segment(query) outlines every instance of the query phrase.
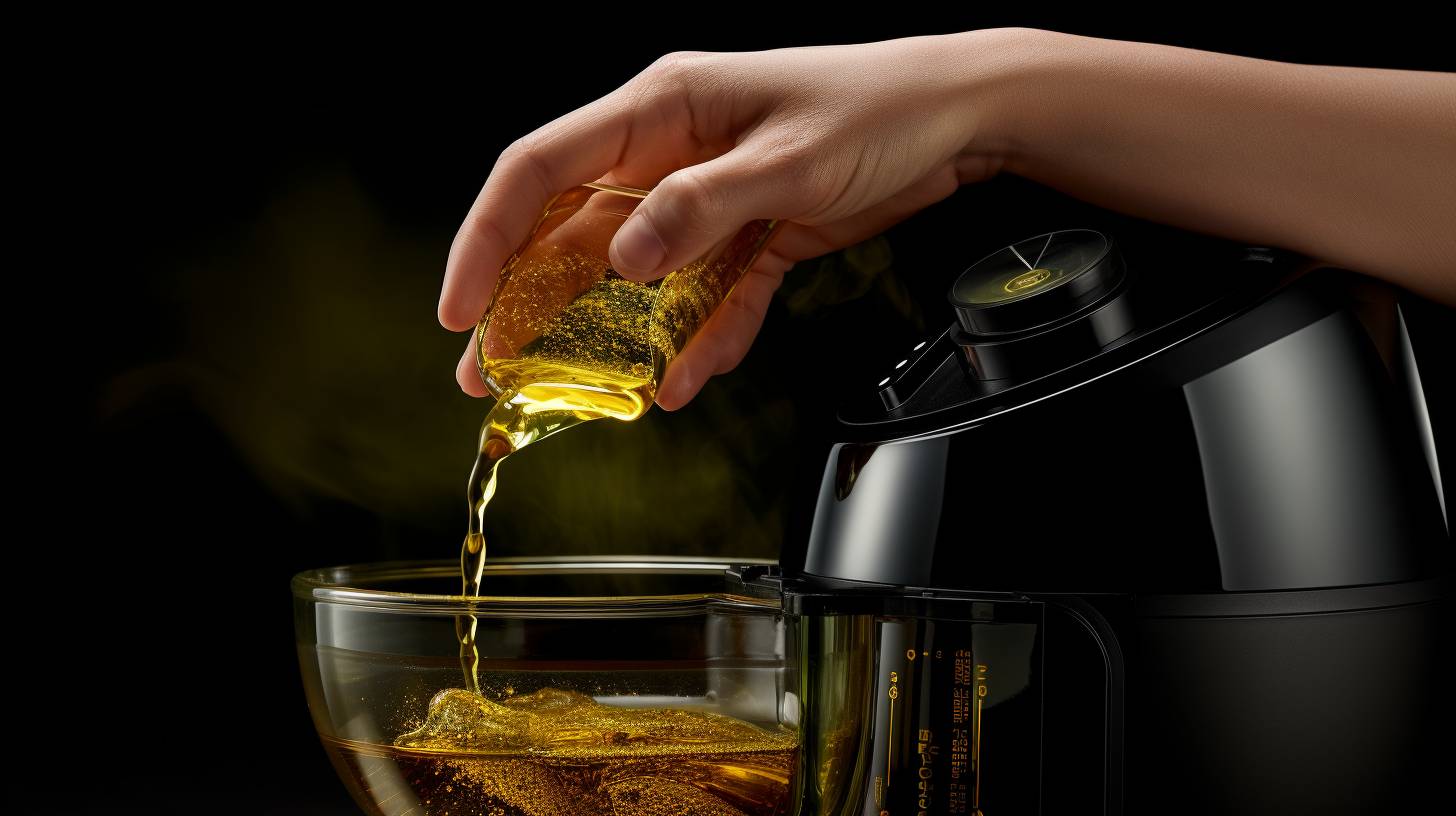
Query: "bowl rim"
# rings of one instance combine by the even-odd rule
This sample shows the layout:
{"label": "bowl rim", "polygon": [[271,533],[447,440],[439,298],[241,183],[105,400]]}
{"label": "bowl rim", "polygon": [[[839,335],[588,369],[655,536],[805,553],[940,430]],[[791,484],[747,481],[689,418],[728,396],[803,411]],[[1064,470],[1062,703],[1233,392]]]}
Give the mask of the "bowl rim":
{"label": "bowl rim", "polygon": [[[431,594],[367,588],[368,584],[408,578],[460,576],[459,560],[432,559],[377,561],[303,570],[292,577],[290,584],[294,597],[305,602],[421,612],[476,613],[491,611],[579,611],[585,609],[631,612],[699,607],[738,607],[760,611],[781,607],[779,593],[765,590],[760,594],[729,592],[726,586],[724,592],[649,595],[565,596],[476,596]],[[741,568],[777,566],[775,559],[726,557],[631,555],[573,556],[523,556],[491,558],[485,563],[485,575],[543,575],[567,573],[636,575],[647,574],[697,576],[720,574],[727,578]]]}

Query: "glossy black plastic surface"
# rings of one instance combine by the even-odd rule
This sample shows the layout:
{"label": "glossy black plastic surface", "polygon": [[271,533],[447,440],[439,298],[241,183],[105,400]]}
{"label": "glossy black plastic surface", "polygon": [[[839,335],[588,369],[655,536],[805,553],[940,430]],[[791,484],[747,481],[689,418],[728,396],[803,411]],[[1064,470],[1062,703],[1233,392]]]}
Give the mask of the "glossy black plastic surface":
{"label": "glossy black plastic surface", "polygon": [[942,371],[949,384],[926,383],[899,411],[861,412],[845,428],[865,440],[836,445],[830,455],[802,571],[808,575],[885,584],[998,591],[1107,592],[1211,592],[1335,587],[1417,580],[1449,569],[1450,545],[1419,418],[1395,360],[1404,337],[1395,297],[1365,279],[1335,270],[1318,270],[1243,303],[1223,301],[1143,332],[1083,364],[1011,388],[979,391],[964,371]]}
{"label": "glossy black plastic surface", "polygon": [[1353,611],[1250,617],[1137,617],[1121,628],[1129,666],[1125,814],[1276,815],[1299,813],[1359,816],[1376,813],[1433,814],[1447,810],[1450,731],[1456,720],[1450,686],[1452,603],[1447,599]]}
{"label": "glossy black plastic surface", "polygon": [[[812,620],[857,615],[905,622],[917,632],[953,631],[964,607],[1040,606],[1040,788],[1029,791],[1030,759],[1004,770],[1006,789],[1024,792],[997,803],[1004,813],[1245,814],[1427,812],[1443,790],[1443,748],[1456,721],[1448,667],[1453,661],[1452,555],[1435,434],[1423,387],[1450,375],[1428,365],[1399,293],[1357,275],[1313,266],[1287,253],[1194,240],[1179,253],[1155,244],[1125,244],[1128,285],[1117,293],[1132,328],[1124,333],[1068,332],[1069,345],[1029,357],[1004,356],[1003,377],[989,378],[958,325],[929,338],[885,381],[850,400],[841,413],[843,441],[830,452],[806,549],[786,552],[785,610]],[[1155,266],[1176,257],[1180,279]],[[873,672],[900,664],[883,651]]]}

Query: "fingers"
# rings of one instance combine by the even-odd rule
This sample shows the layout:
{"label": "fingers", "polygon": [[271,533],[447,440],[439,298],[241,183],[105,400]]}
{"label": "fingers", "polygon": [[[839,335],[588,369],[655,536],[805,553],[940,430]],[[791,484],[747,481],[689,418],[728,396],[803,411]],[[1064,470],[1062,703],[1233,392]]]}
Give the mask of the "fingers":
{"label": "fingers", "polygon": [[670,364],[656,395],[657,404],[667,410],[676,410],[694,398],[711,376],[727,372],[741,362],[762,324],[773,295],[792,263],[765,250],[758,261],[714,312],[707,322]]}
{"label": "fingers", "polygon": [[805,205],[805,185],[800,182],[808,163],[789,151],[772,149],[764,138],[750,137],[725,154],[668,174],[644,199],[615,235],[608,253],[614,269],[625,278],[650,281],[693,262],[750,221],[761,218],[792,217]]}
{"label": "fingers", "polygon": [[783,225],[748,274],[669,366],[655,400],[665,410],[676,410],[694,398],[711,376],[728,372],[741,362],[759,331],[772,298],[788,269],[797,261],[818,256],[870,238],[921,209],[948,196],[958,185],[955,167],[947,164],[874,207],[830,224],[811,226],[791,223]]}
{"label": "fingers", "polygon": [[630,107],[625,91],[620,89],[557,119],[511,145],[500,156],[456,236],[450,251],[438,309],[439,323],[453,331],[464,331],[478,321],[487,307],[500,268],[529,233],[540,213],[555,195],[578,184],[598,179],[616,164],[625,147],[630,131]]}
{"label": "fingers", "polygon": [[483,397],[487,395],[488,391],[481,378],[477,363],[475,341],[475,333],[471,331],[465,352],[457,364],[456,377],[457,381],[464,392],[473,397]]}

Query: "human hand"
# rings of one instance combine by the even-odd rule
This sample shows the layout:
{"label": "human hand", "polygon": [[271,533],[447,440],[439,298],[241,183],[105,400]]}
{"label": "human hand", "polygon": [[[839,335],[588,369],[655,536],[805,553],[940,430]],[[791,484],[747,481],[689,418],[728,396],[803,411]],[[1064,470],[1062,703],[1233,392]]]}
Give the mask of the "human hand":
{"label": "human hand", "polygon": [[[616,272],[630,279],[650,281],[686,265],[753,219],[770,218],[787,222],[727,299],[668,367],[655,401],[671,411],[693,398],[710,376],[731,370],[742,360],[761,325],[772,295],[793,263],[868,239],[968,182],[987,179],[1000,169],[1003,149],[996,131],[996,55],[1015,45],[1018,30],[997,29],[860,44],[793,48],[741,53],[682,52],[666,55],[617,90],[516,140],[502,153],[451,246],[439,308],[439,321],[454,332],[472,329],[488,305],[499,271],[552,196],[581,183],[598,181],[653,190],[618,231],[608,252]],[[471,342],[457,368],[457,378],[467,394],[485,396]]]}

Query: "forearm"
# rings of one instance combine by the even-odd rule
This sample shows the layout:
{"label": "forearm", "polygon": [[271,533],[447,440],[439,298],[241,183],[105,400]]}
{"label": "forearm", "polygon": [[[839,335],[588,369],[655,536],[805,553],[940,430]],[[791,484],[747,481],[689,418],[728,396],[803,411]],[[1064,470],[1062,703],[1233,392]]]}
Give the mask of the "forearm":
{"label": "forearm", "polygon": [[1456,303],[1456,74],[1286,64],[1152,44],[1111,41],[1050,32],[1017,30],[997,59],[1000,85],[977,140],[1001,152],[1002,168],[1111,209],[1241,241],[1294,249],[1332,264],[1382,277],[1434,298]]}

